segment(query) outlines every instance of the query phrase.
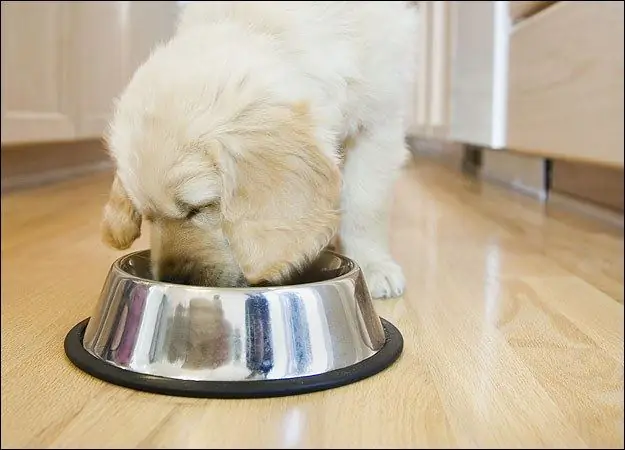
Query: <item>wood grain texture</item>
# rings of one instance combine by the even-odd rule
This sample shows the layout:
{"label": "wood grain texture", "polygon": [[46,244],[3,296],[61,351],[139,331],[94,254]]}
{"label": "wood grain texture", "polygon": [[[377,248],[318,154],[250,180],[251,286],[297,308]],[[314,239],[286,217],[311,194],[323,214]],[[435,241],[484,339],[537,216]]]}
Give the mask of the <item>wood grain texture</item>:
{"label": "wood grain texture", "polygon": [[513,31],[510,42],[510,60],[508,114],[508,131],[506,147],[543,156],[623,167],[623,131],[624,109],[623,105],[624,29],[623,2],[575,2],[561,1],[538,14],[521,22]]}
{"label": "wood grain texture", "polygon": [[[70,328],[91,313],[110,264],[120,254],[102,247],[98,233],[100,213],[112,177],[102,175],[2,197],[2,447],[36,448],[360,448],[487,447],[546,448],[623,447],[623,234],[566,213],[553,213],[529,198],[468,179],[448,169],[418,160],[409,164],[397,185],[392,224],[392,250],[404,268],[409,283],[405,297],[375,304],[380,315],[393,322],[404,334],[406,350],[398,362],[380,375],[339,389],[296,397],[261,400],[203,400],[167,397],[131,391],[96,380],[73,367],[63,354],[63,339]],[[147,232],[134,247],[146,247]]]}

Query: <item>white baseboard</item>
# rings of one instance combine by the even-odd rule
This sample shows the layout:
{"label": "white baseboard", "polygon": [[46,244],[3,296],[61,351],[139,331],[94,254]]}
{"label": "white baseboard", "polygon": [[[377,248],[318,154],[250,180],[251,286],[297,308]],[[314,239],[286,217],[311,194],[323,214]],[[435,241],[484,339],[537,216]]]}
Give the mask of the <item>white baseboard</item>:
{"label": "white baseboard", "polygon": [[64,181],[73,178],[88,175],[88,174],[109,171],[113,172],[114,164],[110,161],[103,161],[75,167],[59,169],[43,173],[23,175],[2,181],[2,194],[20,189],[33,188],[56,182]]}

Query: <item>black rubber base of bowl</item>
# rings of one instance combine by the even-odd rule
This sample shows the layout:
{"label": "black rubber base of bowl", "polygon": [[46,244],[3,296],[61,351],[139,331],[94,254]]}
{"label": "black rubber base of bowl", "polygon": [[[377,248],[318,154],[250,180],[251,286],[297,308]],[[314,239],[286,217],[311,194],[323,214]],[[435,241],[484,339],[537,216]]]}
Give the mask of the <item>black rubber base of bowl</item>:
{"label": "black rubber base of bowl", "polygon": [[72,328],[65,338],[64,346],[66,355],[73,364],[83,371],[101,380],[117,385],[137,390],[172,396],[230,399],[261,398],[297,395],[335,388],[356,382],[379,373],[394,363],[403,351],[403,338],[398,329],[385,319],[381,319],[386,336],[386,342],[383,348],[374,355],[354,365],[321,374],[295,378],[245,381],[196,381],[175,379],[138,373],[111,365],[89,353],[83,346],[83,337],[89,319],[85,319]]}

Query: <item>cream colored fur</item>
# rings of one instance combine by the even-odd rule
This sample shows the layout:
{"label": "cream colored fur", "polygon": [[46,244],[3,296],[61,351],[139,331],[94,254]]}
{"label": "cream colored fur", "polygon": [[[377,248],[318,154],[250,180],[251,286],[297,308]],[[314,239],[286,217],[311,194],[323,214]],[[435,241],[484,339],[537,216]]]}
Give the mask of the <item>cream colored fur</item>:
{"label": "cream colored fur", "polygon": [[[169,42],[157,48],[137,71],[118,101],[107,139],[118,170],[104,214],[103,229],[106,242],[118,249],[128,248],[140,233],[141,216],[152,224],[153,273],[160,279],[189,283],[228,285],[283,281],[302,268],[339,234],[343,252],[361,264],[374,297],[398,296],[404,289],[402,270],[391,257],[388,244],[388,224],[393,182],[406,156],[404,134],[410,78],[414,75],[415,15],[407,2],[285,2],[192,2],[182,11],[177,32]],[[351,145],[345,156],[341,150],[347,140]]]}

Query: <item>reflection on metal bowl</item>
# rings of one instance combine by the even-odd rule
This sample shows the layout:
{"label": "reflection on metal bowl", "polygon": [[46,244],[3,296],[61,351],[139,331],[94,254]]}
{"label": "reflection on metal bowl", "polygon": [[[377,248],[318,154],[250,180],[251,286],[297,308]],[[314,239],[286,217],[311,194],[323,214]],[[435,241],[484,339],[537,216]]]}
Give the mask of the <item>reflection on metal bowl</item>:
{"label": "reflection on metal bowl", "polygon": [[341,386],[374,375],[393,363],[402,351],[403,340],[398,330],[377,315],[360,269],[355,262],[339,254],[327,250],[293,285],[241,288],[215,288],[171,284],[151,280],[149,251],[140,251],[121,257],[112,265],[93,315],[73,328],[66,337],[65,345],[67,356],[79,368],[101,379],[131,388],[172,395],[203,397],[259,397],[295,394]]}

